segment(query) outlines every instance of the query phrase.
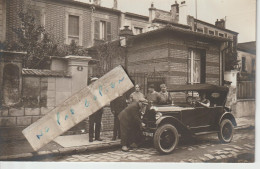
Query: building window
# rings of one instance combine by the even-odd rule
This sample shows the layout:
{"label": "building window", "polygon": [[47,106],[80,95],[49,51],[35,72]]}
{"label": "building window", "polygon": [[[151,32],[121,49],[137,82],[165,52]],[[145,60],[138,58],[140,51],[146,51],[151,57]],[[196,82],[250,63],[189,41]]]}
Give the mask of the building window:
{"label": "building window", "polygon": [[218,36],[218,32],[219,31],[215,30],[215,35]]}
{"label": "building window", "polygon": [[106,28],[106,22],[104,21],[100,21],[100,32],[99,36],[100,34],[99,39],[104,40],[105,40]]}
{"label": "building window", "polygon": [[83,32],[82,34],[83,28],[83,21],[82,19],[83,11],[79,10],[71,9],[66,9],[66,20],[65,24],[66,28],[65,30],[66,44],[72,44],[70,43],[75,42],[79,45],[82,46]]}
{"label": "building window", "polygon": [[79,19],[80,21],[79,16],[69,15],[68,30],[68,35],[69,43],[71,43],[73,41],[77,43],[78,45],[79,43],[79,39],[80,33],[79,35],[80,30]]}
{"label": "building window", "polygon": [[95,21],[95,39],[98,40],[111,41],[112,37],[111,32],[111,22],[101,21]]}
{"label": "building window", "polygon": [[189,51],[188,60],[188,83],[192,83],[190,84],[197,83],[204,83],[205,81],[205,51],[192,49]]}
{"label": "building window", "polygon": [[203,33],[203,29],[201,28],[197,28],[197,32]]}
{"label": "building window", "polygon": [[143,33],[143,28],[138,27],[134,27],[134,34],[137,35]]}
{"label": "building window", "polygon": [[219,33],[220,38],[221,37],[224,37],[224,34],[223,33]]}
{"label": "building window", "polygon": [[206,27],[204,27],[204,33],[207,34],[208,34],[208,28]]}
{"label": "building window", "polygon": [[246,58],[244,57],[242,57],[242,71],[245,72],[246,70]]}
{"label": "building window", "polygon": [[214,35],[214,31],[210,30],[209,29],[209,34],[212,35]]}
{"label": "building window", "polygon": [[255,63],[255,59],[252,59],[252,73],[255,73],[255,69],[256,67]]}

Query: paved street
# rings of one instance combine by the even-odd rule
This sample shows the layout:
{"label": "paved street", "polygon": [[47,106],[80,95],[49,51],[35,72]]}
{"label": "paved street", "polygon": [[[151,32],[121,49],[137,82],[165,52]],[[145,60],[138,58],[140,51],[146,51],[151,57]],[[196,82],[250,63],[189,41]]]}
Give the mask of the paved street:
{"label": "paved street", "polygon": [[[79,162],[143,162],[201,162],[205,161],[224,162],[252,162],[254,159],[254,152],[255,138],[254,134],[255,130],[236,130],[233,140],[230,144],[220,144],[216,134],[202,136],[195,138],[197,139],[180,140],[178,148],[171,154],[165,155],[160,154],[153,148],[151,144],[138,149],[130,150],[130,152],[122,152],[121,149],[112,149],[89,153],[72,155],[52,158],[43,159],[40,161],[56,161]],[[239,157],[242,153],[244,157]],[[240,160],[240,158],[244,160]]]}

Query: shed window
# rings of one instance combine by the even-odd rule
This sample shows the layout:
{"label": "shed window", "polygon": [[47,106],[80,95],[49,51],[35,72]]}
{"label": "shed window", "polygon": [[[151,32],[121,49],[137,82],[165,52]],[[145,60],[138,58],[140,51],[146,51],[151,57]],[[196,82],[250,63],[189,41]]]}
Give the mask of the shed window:
{"label": "shed window", "polygon": [[188,60],[188,83],[192,83],[190,84],[197,83],[204,83],[205,81],[205,52],[204,50],[200,50],[192,49],[189,51]]}

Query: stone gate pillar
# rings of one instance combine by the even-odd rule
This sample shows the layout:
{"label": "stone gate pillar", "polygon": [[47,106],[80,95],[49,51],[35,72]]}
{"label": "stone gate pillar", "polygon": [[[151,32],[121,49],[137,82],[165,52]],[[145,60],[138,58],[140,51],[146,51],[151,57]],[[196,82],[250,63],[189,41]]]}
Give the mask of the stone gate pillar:
{"label": "stone gate pillar", "polygon": [[72,87],[71,92],[72,90],[72,95],[76,92],[83,88],[83,87],[87,85],[88,81],[88,62],[92,59],[91,57],[81,56],[67,56],[65,57],[68,61],[68,73],[71,75],[72,79],[71,85]]}

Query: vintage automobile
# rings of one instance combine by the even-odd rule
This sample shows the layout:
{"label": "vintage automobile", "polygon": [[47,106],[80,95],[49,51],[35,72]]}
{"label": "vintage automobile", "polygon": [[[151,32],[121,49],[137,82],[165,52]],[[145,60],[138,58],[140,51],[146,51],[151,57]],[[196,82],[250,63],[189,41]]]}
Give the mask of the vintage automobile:
{"label": "vintage automobile", "polygon": [[[236,121],[229,108],[225,107],[228,91],[229,91],[228,87],[205,84],[195,84],[191,85],[176,85],[168,87],[168,90],[173,96],[174,92],[184,95],[184,102],[174,102],[174,104],[168,105],[148,105],[148,106],[142,120],[144,124],[143,131],[143,135],[152,138],[155,148],[162,153],[171,153],[176,147],[179,141],[179,137],[186,136],[193,136],[214,133],[218,133],[219,140],[224,143],[228,143],[232,141],[234,130],[234,126],[236,126]],[[204,93],[210,104],[209,107],[199,104],[196,95]]]}

